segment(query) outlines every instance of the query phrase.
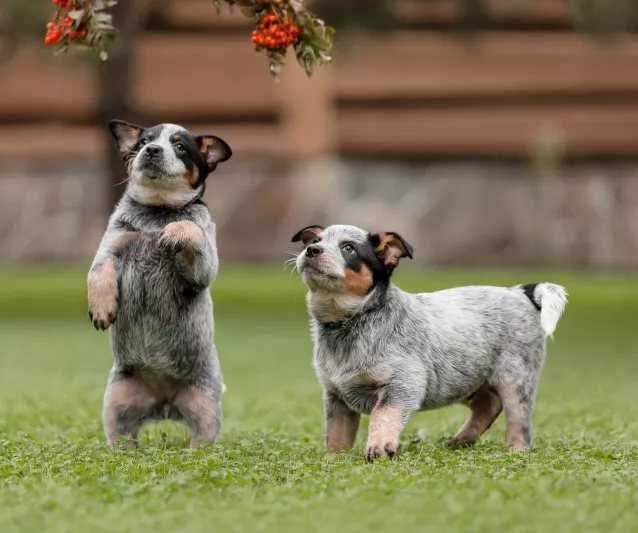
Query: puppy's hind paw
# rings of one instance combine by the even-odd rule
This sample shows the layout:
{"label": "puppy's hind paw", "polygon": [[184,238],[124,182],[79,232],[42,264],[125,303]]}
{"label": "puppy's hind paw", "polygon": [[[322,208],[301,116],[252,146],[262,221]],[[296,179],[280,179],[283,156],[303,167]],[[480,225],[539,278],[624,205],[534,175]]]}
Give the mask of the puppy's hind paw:
{"label": "puppy's hind paw", "polygon": [[474,445],[475,441],[462,438],[453,437],[445,441],[444,446],[449,449],[454,449],[465,448],[470,447]]}

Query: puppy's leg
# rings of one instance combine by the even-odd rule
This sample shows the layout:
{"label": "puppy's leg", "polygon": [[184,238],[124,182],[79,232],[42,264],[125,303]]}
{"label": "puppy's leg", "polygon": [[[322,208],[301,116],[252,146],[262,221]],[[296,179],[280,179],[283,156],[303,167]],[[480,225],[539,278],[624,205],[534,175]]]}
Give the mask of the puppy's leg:
{"label": "puppy's leg", "polygon": [[103,411],[103,423],[105,435],[111,447],[115,448],[120,437],[128,437],[128,449],[137,448],[137,436],[142,425],[148,420],[152,418],[157,409],[157,401],[147,387],[135,378],[125,377],[115,372],[110,379],[104,396]]}
{"label": "puppy's leg", "polygon": [[218,266],[218,258],[215,243],[215,227],[213,223],[208,224],[206,229],[191,221],[170,222],[164,229],[159,243],[176,253],[175,258],[178,270],[183,278],[189,283],[195,287],[202,289],[210,285],[216,274]]}
{"label": "puppy's leg", "polygon": [[89,317],[95,328],[105,330],[116,320],[118,306],[117,255],[128,245],[141,238],[141,232],[116,231],[109,228],[103,238],[90,269],[87,280],[89,312]]}
{"label": "puppy's leg", "polygon": [[210,445],[214,443],[221,428],[222,419],[220,395],[215,393],[211,390],[205,390],[194,388],[185,388],[178,393],[175,400],[174,405],[188,427],[191,437],[191,448],[195,449],[201,446]]}
{"label": "puppy's leg", "polygon": [[501,413],[502,409],[502,403],[496,391],[490,385],[483,385],[474,395],[469,402],[471,413],[468,419],[452,438],[445,443],[446,447],[454,448],[473,445],[483,433],[488,430]]}
{"label": "puppy's leg", "polygon": [[535,345],[519,346],[512,348],[512,353],[502,355],[507,363],[495,374],[492,383],[500,397],[504,408],[506,419],[506,444],[512,452],[524,452],[528,450],[531,444],[532,436],[532,428],[531,417],[535,403],[537,388],[545,355],[545,345],[542,341]]}
{"label": "puppy's leg", "polygon": [[325,392],[324,404],[326,423],[326,446],[329,451],[341,451],[349,449],[353,446],[356,439],[360,418],[359,414],[351,410],[336,396],[329,392]]}
{"label": "puppy's leg", "polygon": [[107,329],[115,320],[117,311],[118,289],[116,265],[114,258],[108,258],[103,263],[94,265],[90,270],[87,281],[89,310],[89,317],[96,329]]}
{"label": "puppy's leg", "polygon": [[534,375],[522,376],[515,380],[503,380],[497,386],[498,393],[502,400],[506,418],[506,444],[512,452],[524,452],[529,450],[532,438],[532,430],[531,417],[534,406],[538,377]]}
{"label": "puppy's leg", "polygon": [[371,461],[386,454],[391,457],[398,451],[400,435],[407,422],[409,415],[409,411],[402,405],[398,403],[380,401],[374,408],[371,413],[370,418],[368,439],[364,455],[367,461]]}

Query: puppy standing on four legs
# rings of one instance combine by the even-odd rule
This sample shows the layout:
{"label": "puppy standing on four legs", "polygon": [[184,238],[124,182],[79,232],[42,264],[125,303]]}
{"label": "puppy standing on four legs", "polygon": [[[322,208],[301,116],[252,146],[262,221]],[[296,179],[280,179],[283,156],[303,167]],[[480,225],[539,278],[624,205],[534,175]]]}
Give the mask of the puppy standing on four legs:
{"label": "puppy standing on four legs", "polygon": [[139,429],[147,421],[167,418],[184,421],[191,435],[191,446],[213,443],[221,427],[221,398],[224,386],[214,341],[212,303],[209,288],[217,273],[218,265],[214,226],[207,207],[201,199],[208,174],[220,163],[231,157],[231,150],[223,140],[213,136],[194,136],[180,126],[167,124],[146,128],[116,120],[108,123],[127,167],[128,185],[125,193],[111,216],[88,276],[89,315],[95,327],[101,329],[109,328],[114,361],[104,398],[103,415],[104,431],[110,444],[114,446],[120,436],[128,437],[131,445],[135,446]]}
{"label": "puppy standing on four legs", "polygon": [[405,293],[391,282],[391,276],[400,259],[412,256],[412,247],[398,234],[391,232],[373,234],[353,226],[334,225],[329,227],[309,226],[299,231],[291,240],[304,242],[305,250],[296,258],[296,266],[309,290],[307,300],[314,343],[314,365],[324,390],[327,447],[331,450],[347,449],[354,445],[361,413],[371,414],[365,456],[369,460],[396,453],[403,428],[412,413],[462,402],[470,408],[469,419],[446,445],[453,447],[473,444],[491,425],[504,408],[506,419],[506,442],[512,451],[521,452],[529,448],[532,436],[531,417],[540,375],[546,351],[546,338],[552,335],[567,303],[565,289],[549,282],[509,287],[470,286],[419,294]]}

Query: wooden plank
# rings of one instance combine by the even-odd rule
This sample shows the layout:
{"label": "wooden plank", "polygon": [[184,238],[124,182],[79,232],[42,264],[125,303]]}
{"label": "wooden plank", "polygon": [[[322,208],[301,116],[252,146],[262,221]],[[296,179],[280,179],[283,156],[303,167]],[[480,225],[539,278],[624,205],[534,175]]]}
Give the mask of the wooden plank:
{"label": "wooden plank", "polygon": [[[275,94],[277,88],[268,71],[268,63],[265,54],[256,54],[250,39],[233,36],[169,36],[158,34],[147,34],[141,38],[135,53],[134,97],[143,113],[155,118],[170,116],[187,120],[201,117],[216,118],[237,118],[275,115],[277,104]],[[32,118],[77,121],[95,116],[98,104],[98,89],[96,77],[91,67],[77,65],[70,67],[67,58],[53,58],[39,47],[34,45],[23,47],[11,61],[0,64],[0,120]]]}
{"label": "wooden plank", "polygon": [[[163,16],[173,27],[184,28],[197,28],[208,27],[212,29],[239,29],[252,27],[253,21],[241,13],[239,9],[234,9],[232,14],[228,9],[224,9],[221,15],[217,14],[211,0],[166,0],[160,8]],[[565,0],[528,0],[520,2],[509,0],[488,0],[487,4],[491,11],[494,20],[503,23],[521,23],[541,25],[563,25],[568,23],[569,19],[568,7]],[[422,0],[405,0],[397,2],[397,16],[401,23],[420,23],[433,24],[454,22],[459,16],[458,3],[450,0],[442,0],[426,2]]]}
{"label": "wooden plank", "polygon": [[[0,126],[0,160],[3,164],[10,163],[18,163],[65,162],[93,160],[102,156],[105,141],[104,130],[93,126],[72,126],[62,123],[45,123],[20,126]],[[183,124],[196,133],[209,133],[217,135],[227,141],[235,153],[242,158],[257,156],[282,157],[281,150],[283,146],[279,139],[279,130],[276,125],[252,124],[201,124],[195,125]]]}
{"label": "wooden plank", "polygon": [[[252,19],[241,13],[239,8],[235,7],[232,12],[226,7],[224,7],[222,13],[218,14],[213,4],[212,0],[166,0],[160,9],[163,15],[172,26],[184,28],[200,27],[221,28],[227,29],[230,28],[250,28],[252,25]],[[247,34],[249,39],[249,32]]]}
{"label": "wooden plank", "polygon": [[257,54],[249,37],[192,35],[170,36],[159,34],[147,34],[141,40],[136,52],[135,63],[134,84],[138,89],[135,96],[141,111],[151,116],[179,115],[183,120],[196,119],[203,114],[207,116],[232,117],[274,114],[277,106],[276,92],[277,87],[268,70],[268,62],[264,53]]}
{"label": "wooden plank", "polygon": [[609,95],[638,91],[638,39],[629,37],[618,40],[614,45],[602,46],[587,36],[555,32],[494,32],[482,34],[469,41],[453,36],[421,31],[405,31],[395,33],[384,38],[364,39],[343,50],[335,62],[335,91],[339,99],[357,101],[368,99],[425,99],[565,95]]}
{"label": "wooden plank", "polygon": [[[553,32],[532,33],[498,32],[484,34],[469,44],[455,37],[426,32],[404,31],[382,38],[359,41],[350,48],[343,48],[332,69],[331,88],[338,101],[393,100],[443,100],[487,98],[514,98],[576,96],[604,98],[638,91],[638,39],[626,37],[609,47],[601,47],[587,37]],[[136,52],[134,82],[137,89],[135,96],[141,110],[153,119],[187,120],[274,117],[279,109],[278,96],[280,88],[269,76],[266,57],[253,51],[251,42],[241,36],[174,35],[148,34],[142,37]],[[80,121],[94,117],[97,109],[97,84],[91,69],[79,66],[67,69],[68,61],[44,55],[38,47],[25,45],[11,62],[0,64],[0,120],[32,118]]]}
{"label": "wooden plank", "polygon": [[[569,23],[570,15],[567,0],[525,0],[516,2],[512,0],[487,0],[486,4],[490,11],[493,20],[503,23],[525,23],[531,25],[563,25]],[[416,23],[449,23],[459,19],[459,2],[444,0],[425,2],[421,0],[405,0],[398,2],[397,13],[401,21]]]}
{"label": "wooden plank", "polygon": [[68,120],[80,120],[97,109],[97,98],[98,90],[96,78],[86,66],[81,64],[73,64],[64,57],[52,57],[50,51],[33,45],[25,45],[17,50],[11,61],[0,62],[0,119],[45,118],[60,118]]}
{"label": "wooden plank", "polygon": [[638,100],[631,106],[596,105],[509,107],[487,108],[483,107],[465,108],[355,109],[339,111],[337,128],[338,144],[342,153],[370,156],[423,157],[528,157],[535,144],[546,134],[563,136],[566,155],[577,157],[619,156],[634,157],[638,150]]}

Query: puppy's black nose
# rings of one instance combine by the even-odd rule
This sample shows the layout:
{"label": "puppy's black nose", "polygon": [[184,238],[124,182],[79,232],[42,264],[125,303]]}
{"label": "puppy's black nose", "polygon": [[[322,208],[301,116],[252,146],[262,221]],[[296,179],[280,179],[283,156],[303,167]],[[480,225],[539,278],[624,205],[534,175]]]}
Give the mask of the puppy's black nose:
{"label": "puppy's black nose", "polygon": [[146,151],[149,156],[154,157],[160,155],[162,151],[162,147],[158,145],[150,145],[146,147]]}
{"label": "puppy's black nose", "polygon": [[323,249],[320,245],[316,244],[311,244],[313,245],[308,246],[306,250],[306,255],[309,257],[313,257],[319,255],[323,253]]}

